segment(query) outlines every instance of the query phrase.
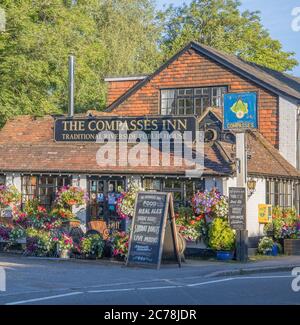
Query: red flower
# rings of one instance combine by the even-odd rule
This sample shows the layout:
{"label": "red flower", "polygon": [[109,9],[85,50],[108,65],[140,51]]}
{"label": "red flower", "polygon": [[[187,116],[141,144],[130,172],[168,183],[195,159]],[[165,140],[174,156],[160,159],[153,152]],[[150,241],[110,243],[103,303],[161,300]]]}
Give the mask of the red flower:
{"label": "red flower", "polygon": [[46,208],[42,206],[38,206],[38,212],[44,212],[42,213],[46,212]]}

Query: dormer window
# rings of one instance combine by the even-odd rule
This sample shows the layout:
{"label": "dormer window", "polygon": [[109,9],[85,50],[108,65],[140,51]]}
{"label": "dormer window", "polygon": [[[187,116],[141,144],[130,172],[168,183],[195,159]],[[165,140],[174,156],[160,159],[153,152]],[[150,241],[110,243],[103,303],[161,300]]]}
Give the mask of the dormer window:
{"label": "dormer window", "polygon": [[228,91],[226,86],[221,87],[211,87],[193,88],[189,88],[167,89],[161,90],[161,115],[185,115],[194,114],[199,116],[203,113],[206,108],[211,107],[223,107],[223,100],[224,94]]}

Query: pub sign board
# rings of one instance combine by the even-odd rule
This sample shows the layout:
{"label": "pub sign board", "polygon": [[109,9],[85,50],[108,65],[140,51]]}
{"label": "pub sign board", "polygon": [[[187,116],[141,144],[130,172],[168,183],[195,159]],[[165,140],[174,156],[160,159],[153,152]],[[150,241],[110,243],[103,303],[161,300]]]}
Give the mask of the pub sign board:
{"label": "pub sign board", "polygon": [[186,131],[191,131],[193,141],[195,140],[197,125],[196,117],[192,115],[188,116],[159,116],[127,117],[101,117],[81,118],[59,117],[55,119],[54,132],[54,139],[58,142],[97,142],[97,137],[102,132],[111,132],[116,136],[116,140],[119,140],[119,137],[122,132],[129,134],[135,131],[143,131],[149,139],[151,136],[151,132],[160,132],[165,131],[169,132],[178,131],[182,133]]}
{"label": "pub sign board", "polygon": [[172,201],[172,197],[170,193],[158,192],[139,192],[136,199],[134,216],[132,221],[131,232],[129,243],[128,256],[126,263],[126,265],[144,266],[160,268],[163,251],[163,246],[166,233],[167,225],[171,225],[172,236],[174,251],[174,257],[180,265],[180,259],[178,251],[178,246],[176,229],[174,211]]}
{"label": "pub sign board", "polygon": [[246,188],[242,187],[230,187],[229,190],[229,219],[231,228],[237,230],[245,230],[246,228]]}
{"label": "pub sign board", "polygon": [[257,112],[257,92],[246,92],[244,93],[228,93],[224,95],[224,107],[223,111],[224,119],[224,130],[230,130],[243,131],[251,129],[258,129]]}

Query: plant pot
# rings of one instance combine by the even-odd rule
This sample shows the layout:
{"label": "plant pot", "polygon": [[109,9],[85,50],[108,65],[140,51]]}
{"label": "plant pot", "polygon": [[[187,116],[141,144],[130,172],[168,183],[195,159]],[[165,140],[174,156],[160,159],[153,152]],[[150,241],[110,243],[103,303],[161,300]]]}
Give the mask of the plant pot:
{"label": "plant pot", "polygon": [[216,256],[218,261],[219,260],[224,261],[231,260],[233,259],[233,255],[234,255],[232,251],[217,251]]}
{"label": "plant pot", "polygon": [[273,256],[277,256],[278,254],[278,247],[275,243],[272,248],[271,255]]}
{"label": "plant pot", "polygon": [[62,250],[61,252],[60,250],[59,257],[65,259],[69,259],[70,257],[70,251],[68,250]]}
{"label": "plant pot", "polygon": [[284,242],[284,254],[289,255],[300,255],[300,239],[285,239]]}

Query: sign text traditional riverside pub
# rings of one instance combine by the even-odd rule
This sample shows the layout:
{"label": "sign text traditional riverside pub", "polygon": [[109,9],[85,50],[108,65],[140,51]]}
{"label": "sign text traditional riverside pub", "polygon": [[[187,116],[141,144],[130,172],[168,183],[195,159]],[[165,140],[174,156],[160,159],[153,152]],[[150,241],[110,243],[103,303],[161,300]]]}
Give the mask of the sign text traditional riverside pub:
{"label": "sign text traditional riverside pub", "polygon": [[165,131],[169,132],[178,131],[181,133],[191,130],[193,139],[195,138],[196,124],[196,118],[193,116],[175,116],[177,117],[169,116],[152,116],[150,117],[105,117],[97,118],[99,117],[85,118],[57,118],[55,121],[55,126],[54,130],[55,136],[55,141],[70,142],[96,142],[98,133],[105,131],[105,132],[110,131],[116,136],[118,136],[120,132],[125,131],[129,133],[137,131],[145,132],[148,136],[152,132],[156,131],[159,132]]}

